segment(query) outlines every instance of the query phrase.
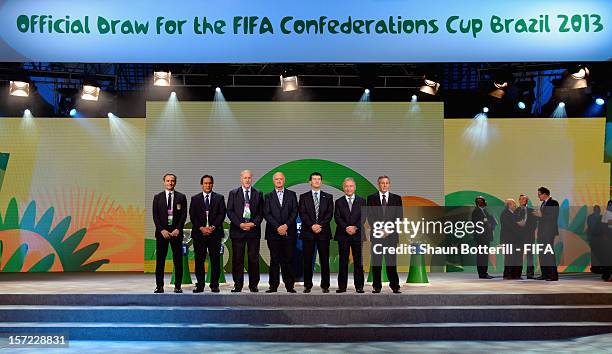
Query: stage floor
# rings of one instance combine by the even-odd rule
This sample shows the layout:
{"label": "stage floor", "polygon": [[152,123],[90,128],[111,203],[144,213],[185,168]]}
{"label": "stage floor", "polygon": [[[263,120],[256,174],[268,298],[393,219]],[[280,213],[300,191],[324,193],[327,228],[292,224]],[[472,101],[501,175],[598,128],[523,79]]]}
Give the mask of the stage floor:
{"label": "stage floor", "polygon": [[[430,286],[414,286],[403,283],[401,296],[408,296],[412,294],[534,294],[557,293],[612,293],[612,283],[603,282],[599,275],[586,273],[574,274],[561,274],[559,282],[551,282],[531,280],[503,280],[500,276],[490,280],[480,280],[475,273],[429,273]],[[97,293],[106,294],[125,293],[146,294],[151,293],[155,287],[155,274],[116,272],[98,272],[96,273],[0,273],[0,294],[82,294]],[[259,286],[260,293],[251,295],[267,295],[263,292],[268,289],[268,274],[262,274]],[[220,286],[222,293],[229,293],[233,286],[230,274],[226,274],[227,283]],[[331,280],[330,295],[334,295],[337,288],[337,275],[332,273]],[[313,293],[320,293],[319,277],[315,274]],[[172,293],[173,286],[169,284],[171,274],[166,274],[166,293]],[[242,294],[251,294],[248,290],[248,277],[245,277],[245,284]],[[185,294],[190,293],[194,285],[183,285]],[[355,292],[350,276],[348,293]],[[282,283],[277,294],[295,295],[285,293]],[[365,284],[366,294],[371,292],[372,288],[371,284]],[[299,282],[295,288],[300,293],[303,287]],[[383,293],[390,293],[388,286],[383,286]],[[407,274],[400,274],[400,279],[406,281]],[[207,284],[204,294],[211,294]],[[195,275],[191,277],[195,282]]]}

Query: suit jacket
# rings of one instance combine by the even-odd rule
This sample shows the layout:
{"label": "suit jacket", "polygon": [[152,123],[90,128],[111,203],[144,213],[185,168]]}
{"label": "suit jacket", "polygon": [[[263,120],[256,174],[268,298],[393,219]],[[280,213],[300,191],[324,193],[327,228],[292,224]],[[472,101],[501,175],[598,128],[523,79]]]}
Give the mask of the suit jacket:
{"label": "suit jacket", "polygon": [[172,225],[168,225],[167,200],[165,190],[154,196],[152,210],[155,227],[155,237],[162,237],[161,232],[163,229],[171,232],[175,229],[179,229],[179,236],[182,240],[183,234],[183,230],[187,216],[187,200],[185,195],[175,190],[173,193],[173,221]]}
{"label": "suit jacket", "polygon": [[[294,239],[297,235],[297,226],[296,221],[298,213],[298,205],[297,194],[293,191],[284,188],[282,207],[277,194],[276,189],[265,196],[264,209],[264,217],[266,221],[265,239],[276,240],[287,238]],[[277,228],[285,223],[288,227],[287,234],[286,236],[280,236],[277,231]]]}
{"label": "suit jacket", "polygon": [[555,236],[559,235],[558,227],[559,205],[557,201],[551,198],[549,198],[540,209],[542,214],[539,220],[538,225],[538,237],[539,241],[548,241],[552,242]]}
{"label": "suit jacket", "polygon": [[500,217],[500,223],[501,227],[500,234],[500,242],[504,244],[518,244],[522,242],[520,236],[519,227],[516,222],[516,215],[507,208],[505,208],[502,213]]}
{"label": "suit jacket", "polygon": [[[319,239],[322,240],[331,240],[332,237],[330,224],[333,216],[333,196],[327,192],[320,191],[319,204],[319,216],[317,221],[315,210],[314,201],[311,190],[300,195],[298,209],[301,222],[301,238],[307,240]],[[311,228],[315,224],[319,224],[322,228],[321,232],[317,234],[314,233]]]}
{"label": "suit jacket", "polygon": [[[479,243],[487,243],[493,241],[493,232],[497,224],[497,223],[493,215],[491,215],[485,206],[484,211],[479,207],[477,207],[472,211],[471,220],[475,223],[480,222],[484,222],[484,231],[482,234],[474,232],[474,240]],[[487,221],[483,221],[486,217]]]}
{"label": "suit jacket", "polygon": [[537,226],[537,218],[533,215],[534,209],[527,206],[524,211],[523,208],[519,206],[515,212],[516,222],[519,222],[523,220],[526,213],[527,215],[526,222],[524,226],[518,226],[518,229],[521,236],[521,242],[526,243],[533,243],[535,239],[535,230]]}
{"label": "suit jacket", "polygon": [[206,237],[217,237],[221,239],[224,237],[223,225],[226,215],[226,208],[224,196],[215,192],[211,192],[209,199],[209,209],[208,220],[206,220],[205,203],[205,199],[204,194],[201,192],[191,197],[191,202],[189,212],[192,225],[192,238],[197,237],[205,237],[202,232],[200,231],[200,227],[207,226],[214,226],[215,228],[212,234]]}
{"label": "suit jacket", "polygon": [[[374,224],[374,223],[379,221],[384,222],[390,221],[394,223],[398,219],[402,220],[403,218],[402,200],[400,196],[389,192],[389,197],[387,203],[387,209],[383,215],[383,210],[379,192],[376,193],[372,194],[367,197],[367,217],[368,223],[372,229]],[[397,242],[399,236],[397,232],[395,232],[383,239],[379,239],[372,237],[371,240],[375,242],[376,240],[390,242]]]}
{"label": "suit jacket", "polygon": [[[263,219],[263,207],[264,201],[263,194],[259,191],[252,187],[251,186],[250,201],[250,206],[251,217],[248,221],[243,218],[244,206],[245,201],[242,186],[233,190],[229,193],[227,205],[227,215],[230,220],[230,238],[234,239],[247,238],[261,238],[261,223]],[[248,231],[242,230],[239,225],[245,222],[253,222],[256,226]]]}
{"label": "suit jacket", "polygon": [[[334,218],[336,223],[335,240],[337,241],[341,241],[349,239],[354,239],[363,240],[363,223],[366,219],[362,217],[362,210],[366,203],[365,199],[356,195],[355,194],[352,207],[350,211],[348,203],[345,195],[344,195],[335,201],[334,212]],[[357,226],[357,233],[354,235],[349,235],[346,231],[347,226]]]}

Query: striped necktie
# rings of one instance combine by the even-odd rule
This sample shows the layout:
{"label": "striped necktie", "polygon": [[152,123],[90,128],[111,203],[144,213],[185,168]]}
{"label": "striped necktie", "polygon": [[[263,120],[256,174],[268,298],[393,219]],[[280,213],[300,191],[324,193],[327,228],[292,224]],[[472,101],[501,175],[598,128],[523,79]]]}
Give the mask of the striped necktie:
{"label": "striped necktie", "polygon": [[315,192],[314,195],[315,214],[315,215],[317,222],[318,220],[319,212],[320,202],[318,192]]}

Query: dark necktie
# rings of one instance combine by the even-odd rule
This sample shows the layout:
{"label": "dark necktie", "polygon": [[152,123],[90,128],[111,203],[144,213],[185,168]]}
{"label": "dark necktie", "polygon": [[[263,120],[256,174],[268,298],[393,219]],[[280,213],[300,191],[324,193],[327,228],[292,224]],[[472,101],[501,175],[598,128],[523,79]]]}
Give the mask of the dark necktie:
{"label": "dark necktie", "polygon": [[387,201],[386,196],[384,193],[382,196],[382,203],[381,203],[383,207],[386,207],[387,205]]}
{"label": "dark necktie", "polygon": [[172,192],[169,192],[168,196],[167,205],[167,210],[171,210],[173,209],[172,206],[173,205],[172,202]]}
{"label": "dark necktie", "polygon": [[249,203],[250,201],[250,199],[249,190],[246,190],[245,193],[245,203]]}
{"label": "dark necktie", "polygon": [[205,198],[204,207],[205,207],[205,211],[209,211],[210,207],[209,197],[208,193]]}

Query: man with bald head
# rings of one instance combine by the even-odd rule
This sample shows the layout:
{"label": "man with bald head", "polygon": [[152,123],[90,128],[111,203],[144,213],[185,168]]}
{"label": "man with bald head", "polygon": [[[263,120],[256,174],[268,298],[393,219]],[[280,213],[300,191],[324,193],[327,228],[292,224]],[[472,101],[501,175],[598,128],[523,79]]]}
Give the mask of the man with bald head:
{"label": "man with bald head", "polygon": [[227,215],[230,220],[230,236],[232,243],[232,274],[234,282],[234,288],[231,292],[241,292],[243,287],[244,277],[244,262],[245,246],[248,247],[248,262],[249,288],[251,292],[258,292],[258,284],[260,279],[259,268],[259,249],[261,234],[260,226],[263,219],[263,205],[264,201],[263,194],[252,187],[252,173],[248,170],[243,170],[240,175],[241,186],[229,192],[227,207]]}
{"label": "man with bald head", "polygon": [[280,277],[281,269],[284,284],[288,293],[295,293],[294,286],[295,279],[293,269],[293,257],[297,233],[296,220],[298,212],[298,202],[296,193],[285,188],[285,175],[281,172],[276,172],[273,177],[274,190],[266,195],[264,205],[264,217],[266,221],[265,237],[270,253],[269,283],[270,287],[265,293],[272,293],[276,292],[280,284]]}

